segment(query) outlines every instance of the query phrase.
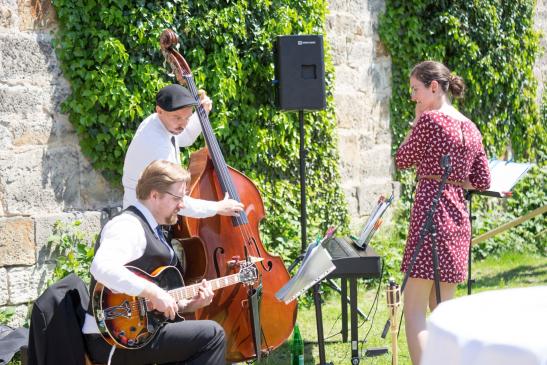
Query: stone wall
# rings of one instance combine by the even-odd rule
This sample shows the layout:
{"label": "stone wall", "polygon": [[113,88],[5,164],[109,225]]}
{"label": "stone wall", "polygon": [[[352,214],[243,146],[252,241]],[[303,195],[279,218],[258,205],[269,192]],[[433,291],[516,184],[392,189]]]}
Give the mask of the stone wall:
{"label": "stone wall", "polygon": [[378,18],[385,8],[385,0],[330,0],[329,13],[327,20],[327,31],[331,54],[335,68],[335,85],[334,96],[338,126],[338,142],[342,180],[342,184],[348,204],[353,231],[356,232],[363,221],[370,213],[380,194],[388,197],[393,192],[398,195],[398,184],[392,181],[393,165],[391,154],[391,135],[389,123],[390,76],[391,61],[378,37]]}
{"label": "stone wall", "polygon": [[70,92],[70,87],[63,78],[51,43],[55,20],[49,1],[13,0],[1,0],[0,5],[0,308],[10,306],[17,310],[11,324],[20,325],[24,320],[29,305],[42,291],[56,259],[50,255],[46,245],[55,220],[73,221],[77,219],[82,220],[84,230],[97,233],[101,225],[101,208],[117,204],[120,200],[120,192],[111,189],[101,176],[95,173],[80,151],[78,139],[66,116],[60,112],[60,104]]}

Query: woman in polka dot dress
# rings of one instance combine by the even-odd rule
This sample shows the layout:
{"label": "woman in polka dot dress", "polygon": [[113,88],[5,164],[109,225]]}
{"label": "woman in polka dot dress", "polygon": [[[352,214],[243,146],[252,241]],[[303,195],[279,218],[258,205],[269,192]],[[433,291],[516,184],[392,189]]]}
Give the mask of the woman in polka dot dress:
{"label": "woman in polka dot dress", "polygon": [[[464,83],[460,77],[453,75],[441,62],[425,61],[415,66],[410,75],[411,98],[416,104],[416,116],[409,132],[396,153],[396,165],[398,169],[416,167],[418,182],[411,214],[410,226],[401,269],[406,272],[434,197],[439,189],[440,178],[444,170],[440,165],[440,158],[447,153],[450,157],[452,169],[436,209],[433,219],[437,233],[436,240],[439,264],[441,299],[445,300],[453,298],[457,284],[464,281],[467,270],[467,256],[471,237],[470,226],[463,189],[485,190],[490,186],[490,175],[481,135],[475,124],[459,112],[451,105],[449,95],[459,97],[463,95]],[[418,364],[427,338],[426,325],[426,313],[428,305],[432,311],[436,305],[430,236],[426,236],[406,285],[404,295],[405,326],[408,345],[413,364]]]}

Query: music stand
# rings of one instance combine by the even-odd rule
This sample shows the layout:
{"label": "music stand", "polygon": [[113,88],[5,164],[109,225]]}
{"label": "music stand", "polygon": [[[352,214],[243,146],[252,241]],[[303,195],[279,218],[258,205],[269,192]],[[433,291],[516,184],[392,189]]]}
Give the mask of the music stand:
{"label": "music stand", "polygon": [[491,178],[490,188],[484,191],[474,190],[470,190],[466,192],[466,199],[468,202],[468,206],[471,234],[468,255],[468,275],[467,286],[468,296],[472,291],[472,284],[474,283],[471,272],[472,258],[472,225],[475,218],[472,213],[472,195],[479,195],[500,198],[507,198],[512,196],[512,189],[517,183],[527,172],[534,164],[528,163],[518,163],[510,161],[496,160],[489,160],[489,167]]}

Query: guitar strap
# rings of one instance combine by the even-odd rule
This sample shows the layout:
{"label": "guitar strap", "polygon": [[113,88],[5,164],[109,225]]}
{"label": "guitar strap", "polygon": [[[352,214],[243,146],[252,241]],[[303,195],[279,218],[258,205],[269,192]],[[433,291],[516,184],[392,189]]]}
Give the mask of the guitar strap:
{"label": "guitar strap", "polygon": [[259,311],[260,303],[262,295],[262,280],[259,280],[259,285],[255,288],[249,289],[248,294],[248,298],[250,305],[250,317],[252,328],[252,333],[256,356],[259,362],[261,358],[261,345],[262,333],[260,323],[260,318]]}

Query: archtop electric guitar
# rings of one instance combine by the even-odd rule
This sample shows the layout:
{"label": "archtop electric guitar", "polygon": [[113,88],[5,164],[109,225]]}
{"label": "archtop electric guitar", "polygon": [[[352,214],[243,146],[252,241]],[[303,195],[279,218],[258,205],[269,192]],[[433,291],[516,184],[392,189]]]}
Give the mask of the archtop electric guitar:
{"label": "archtop electric guitar", "polygon": [[[97,282],[92,295],[92,303],[93,313],[101,334],[110,345],[126,349],[137,349],[142,347],[152,340],[157,331],[168,319],[161,312],[148,309],[148,302],[145,298],[113,292],[102,284]],[[178,269],[172,266],[160,267],[150,274],[131,266],[125,266],[132,272],[154,283],[169,293],[176,301],[192,298],[198,294],[199,284],[184,286],[182,277]],[[240,269],[238,273],[211,280],[209,282],[214,290],[241,283],[245,285],[251,285],[257,278],[257,270],[254,262],[262,260],[254,258],[249,262],[243,261],[239,263]]]}

